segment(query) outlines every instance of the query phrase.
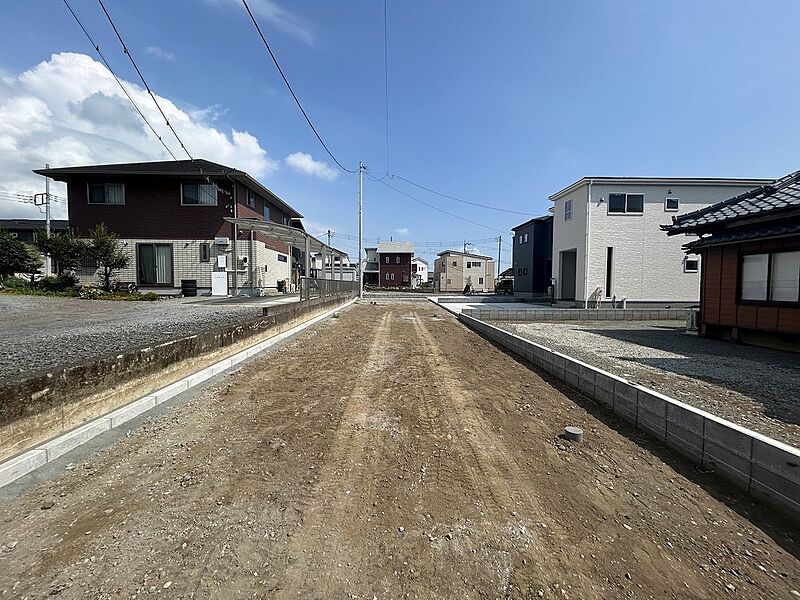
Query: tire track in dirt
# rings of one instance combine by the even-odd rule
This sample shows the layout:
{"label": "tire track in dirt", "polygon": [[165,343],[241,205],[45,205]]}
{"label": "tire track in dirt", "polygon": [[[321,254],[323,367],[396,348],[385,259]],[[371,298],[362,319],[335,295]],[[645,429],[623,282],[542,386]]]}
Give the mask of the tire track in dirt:
{"label": "tire track in dirt", "polygon": [[381,321],[363,355],[365,368],[361,369],[353,382],[344,408],[339,427],[335,434],[329,453],[333,460],[324,467],[319,482],[306,502],[308,510],[301,529],[291,542],[286,573],[279,579],[279,589],[291,590],[295,593],[305,589],[309,572],[313,571],[317,577],[339,579],[342,555],[346,553],[348,565],[359,562],[362,548],[353,543],[353,538],[344,533],[360,518],[355,506],[358,499],[367,496],[372,486],[368,478],[368,470],[364,467],[380,436],[380,415],[371,401],[384,384],[382,374],[392,368],[394,360],[389,335],[393,314],[391,310],[382,314]]}

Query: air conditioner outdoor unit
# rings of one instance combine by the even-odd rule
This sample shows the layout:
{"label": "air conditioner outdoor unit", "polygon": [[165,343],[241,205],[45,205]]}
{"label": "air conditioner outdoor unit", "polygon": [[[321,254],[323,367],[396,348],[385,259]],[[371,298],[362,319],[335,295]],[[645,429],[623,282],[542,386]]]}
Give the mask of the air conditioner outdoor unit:
{"label": "air conditioner outdoor unit", "polygon": [[220,246],[225,246],[229,245],[230,241],[228,237],[215,237],[214,240],[214,244]]}

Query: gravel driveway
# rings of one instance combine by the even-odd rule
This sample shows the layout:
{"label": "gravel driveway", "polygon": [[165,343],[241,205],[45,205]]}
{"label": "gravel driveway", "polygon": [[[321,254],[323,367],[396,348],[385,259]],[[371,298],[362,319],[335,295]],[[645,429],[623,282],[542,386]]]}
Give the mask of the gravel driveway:
{"label": "gravel driveway", "polygon": [[496,322],[495,325],[668,395],[793,446],[800,447],[800,354],[736,344],[686,335],[684,326],[675,321],[617,322],[551,323],[520,323]]}
{"label": "gravel driveway", "polygon": [[151,302],[98,301],[64,298],[0,295],[0,379],[28,376],[41,371],[65,366],[85,360],[104,356],[130,348],[140,347],[235,323],[261,315],[261,305],[257,302],[236,302],[229,304],[199,302],[195,299],[176,299]]}

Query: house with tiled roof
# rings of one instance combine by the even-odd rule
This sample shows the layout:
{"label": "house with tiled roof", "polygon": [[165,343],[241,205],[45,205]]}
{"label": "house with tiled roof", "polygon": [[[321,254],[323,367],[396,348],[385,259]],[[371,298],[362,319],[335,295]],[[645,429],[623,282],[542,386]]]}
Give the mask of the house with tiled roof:
{"label": "house with tiled roof", "polygon": [[684,235],[699,236],[683,246],[687,254],[700,256],[702,261],[699,332],[704,336],[726,338],[748,343],[800,349],[800,170],[744,194],[737,195],[707,207],[675,217],[672,223],[661,227],[669,236]]}

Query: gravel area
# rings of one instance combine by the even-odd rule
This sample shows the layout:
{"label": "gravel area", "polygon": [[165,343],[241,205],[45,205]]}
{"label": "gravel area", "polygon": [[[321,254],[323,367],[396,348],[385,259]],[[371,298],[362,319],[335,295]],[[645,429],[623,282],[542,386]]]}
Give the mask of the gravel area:
{"label": "gravel area", "polygon": [[683,326],[673,321],[643,322],[523,323],[495,322],[500,327],[673,397],[684,402],[796,447],[800,446],[800,354],[741,345],[687,335]]}
{"label": "gravel area", "polygon": [[233,324],[242,320],[259,316],[264,300],[248,302],[236,301],[227,304],[216,301],[199,301],[195,299],[175,299],[152,302],[98,301],[64,298],[6,295],[0,296],[0,380],[28,376],[41,371],[58,368],[132,348],[146,346],[206,330]]}

